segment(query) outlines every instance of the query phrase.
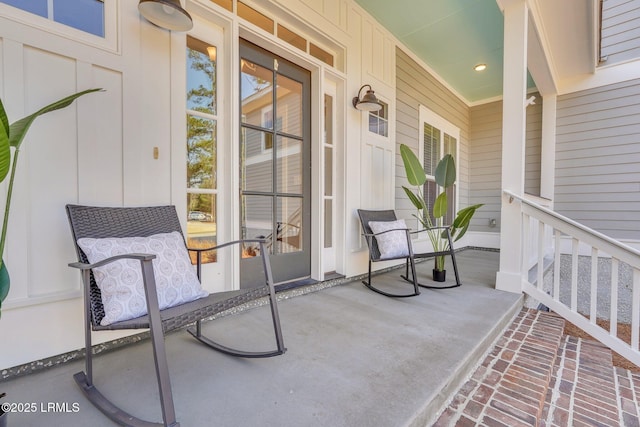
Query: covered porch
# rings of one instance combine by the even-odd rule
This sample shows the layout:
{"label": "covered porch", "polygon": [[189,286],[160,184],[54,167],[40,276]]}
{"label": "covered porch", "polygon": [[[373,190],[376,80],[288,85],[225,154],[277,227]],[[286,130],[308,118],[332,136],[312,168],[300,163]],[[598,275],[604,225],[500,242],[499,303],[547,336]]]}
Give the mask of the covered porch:
{"label": "covered porch", "polygon": [[[369,291],[360,282],[359,278],[327,287],[326,283],[282,292],[279,306],[287,350],[283,356],[266,359],[243,359],[226,356],[204,347],[185,333],[173,333],[167,336],[167,351],[178,421],[185,426],[209,425],[230,426],[361,426],[424,425],[433,421],[482,360],[502,331],[522,306],[522,295],[495,290],[495,275],[500,255],[493,251],[467,249],[457,254],[463,287],[441,291],[424,289],[418,297],[399,299],[387,298]],[[11,425],[34,426],[49,424],[64,425],[111,425],[110,421],[88,402],[72,380],[73,373],[82,370],[82,360],[3,382],[2,387],[11,402],[34,402],[39,407],[35,413],[11,413]],[[95,380],[106,394],[125,409],[145,419],[161,421],[150,343],[146,341],[101,355],[95,360]],[[266,306],[206,323],[204,327],[234,344],[270,338],[260,324]],[[376,282],[391,286],[408,286],[399,276],[398,268],[375,276]],[[419,274],[424,277],[431,275],[432,261],[418,263]],[[58,410],[40,410],[42,402],[46,407],[51,403],[58,404]]]}

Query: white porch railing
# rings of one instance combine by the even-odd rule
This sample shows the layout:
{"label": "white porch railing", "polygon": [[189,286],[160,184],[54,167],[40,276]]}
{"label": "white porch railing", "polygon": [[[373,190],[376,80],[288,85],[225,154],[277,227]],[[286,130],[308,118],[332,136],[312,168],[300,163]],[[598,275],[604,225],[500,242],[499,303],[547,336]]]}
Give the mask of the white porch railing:
{"label": "white porch railing", "polygon": [[[523,291],[569,321],[582,329],[617,353],[640,366],[640,251],[626,245],[561,215],[544,206],[505,190],[504,194],[508,196],[511,203],[520,203],[522,215],[522,275]],[[631,325],[631,342],[627,343],[618,337],[617,323],[621,320]],[[561,240],[570,240],[571,253],[561,254]],[[598,317],[609,321],[609,331],[595,324]],[[553,269],[545,272],[544,259],[553,258]],[[536,274],[530,279],[531,259],[536,259]]]}

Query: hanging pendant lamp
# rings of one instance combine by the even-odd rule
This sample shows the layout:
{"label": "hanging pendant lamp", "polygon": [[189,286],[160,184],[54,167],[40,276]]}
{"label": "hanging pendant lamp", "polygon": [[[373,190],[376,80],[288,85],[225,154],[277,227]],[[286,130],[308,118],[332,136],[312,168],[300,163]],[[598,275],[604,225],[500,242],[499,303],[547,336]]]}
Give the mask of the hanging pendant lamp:
{"label": "hanging pendant lamp", "polygon": [[159,27],[173,31],[189,31],[193,26],[193,22],[191,17],[187,11],[181,7],[180,0],[140,0],[138,7],[140,14],[149,21]]}

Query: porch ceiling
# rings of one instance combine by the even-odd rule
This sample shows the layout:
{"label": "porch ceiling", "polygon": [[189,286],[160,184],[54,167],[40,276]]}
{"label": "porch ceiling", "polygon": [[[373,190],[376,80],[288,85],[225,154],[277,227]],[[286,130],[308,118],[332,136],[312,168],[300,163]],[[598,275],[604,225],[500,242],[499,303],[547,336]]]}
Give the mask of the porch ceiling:
{"label": "porch ceiling", "polygon": [[[502,95],[503,59],[503,16],[496,0],[398,0],[391,2],[387,0],[355,0],[360,5],[385,27],[401,42],[428,65],[469,103],[473,103]],[[557,0],[530,0],[538,36],[531,40],[537,46],[530,46],[537,52],[547,52],[549,65],[547,75],[551,76],[556,82],[580,73],[592,72],[594,26],[592,17],[593,5],[592,0],[569,0],[559,8]],[[474,71],[474,66],[481,63],[487,64],[487,70],[480,72]],[[529,86],[534,87],[536,83],[530,78]]]}

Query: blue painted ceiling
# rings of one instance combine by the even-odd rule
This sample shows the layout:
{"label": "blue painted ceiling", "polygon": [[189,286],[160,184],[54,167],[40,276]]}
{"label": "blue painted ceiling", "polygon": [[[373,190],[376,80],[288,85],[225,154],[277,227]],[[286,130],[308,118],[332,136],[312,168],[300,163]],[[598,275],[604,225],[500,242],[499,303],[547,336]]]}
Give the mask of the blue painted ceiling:
{"label": "blue painted ceiling", "polygon": [[[465,99],[471,103],[502,95],[503,55],[503,16],[495,0],[356,0],[356,2],[392,33],[396,38],[421,59]],[[475,71],[474,66],[481,63],[487,64],[487,69],[481,72]]]}

